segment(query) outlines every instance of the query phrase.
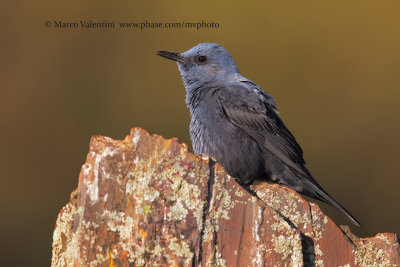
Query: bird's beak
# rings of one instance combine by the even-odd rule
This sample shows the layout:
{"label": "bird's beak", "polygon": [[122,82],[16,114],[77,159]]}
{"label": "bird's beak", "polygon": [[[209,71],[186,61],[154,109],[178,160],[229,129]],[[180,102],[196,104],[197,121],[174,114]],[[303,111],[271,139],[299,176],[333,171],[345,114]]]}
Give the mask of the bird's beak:
{"label": "bird's beak", "polygon": [[187,63],[187,59],[179,54],[179,53],[164,51],[158,51],[157,54],[158,55],[171,60],[179,62],[185,64]]}

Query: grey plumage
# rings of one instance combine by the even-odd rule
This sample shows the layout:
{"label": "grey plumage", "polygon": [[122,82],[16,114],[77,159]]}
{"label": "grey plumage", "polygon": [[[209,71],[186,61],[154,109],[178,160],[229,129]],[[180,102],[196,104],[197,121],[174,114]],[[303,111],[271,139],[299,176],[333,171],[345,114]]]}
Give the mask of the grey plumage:
{"label": "grey plumage", "polygon": [[359,225],[358,221],[342,206],[329,195],[317,182],[305,166],[303,158],[303,152],[293,136],[278,116],[278,111],[273,98],[256,84],[246,78],[241,76],[231,55],[220,45],[213,43],[202,43],[182,53],[159,51],[158,55],[176,61],[186,88],[186,103],[191,112],[190,134],[194,151],[197,155],[202,153],[215,158],[226,170],[230,175],[237,178],[242,185],[250,184],[256,179],[272,181],[289,187],[300,193],[325,202],[335,207],[345,214],[355,225]]}

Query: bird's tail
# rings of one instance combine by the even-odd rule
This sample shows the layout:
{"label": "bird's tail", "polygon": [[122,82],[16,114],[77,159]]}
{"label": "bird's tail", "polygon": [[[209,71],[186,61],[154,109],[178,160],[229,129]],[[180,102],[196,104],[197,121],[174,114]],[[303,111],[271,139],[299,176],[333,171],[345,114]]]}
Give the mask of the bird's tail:
{"label": "bird's tail", "polygon": [[[316,198],[331,205],[336,208],[344,214],[351,222],[357,226],[361,226],[358,220],[348,211],[338,202],[317,184],[315,184],[307,179],[303,180],[307,185],[307,187],[313,189],[310,191],[314,194],[308,196],[315,198]],[[305,195],[308,195],[307,193],[308,192],[304,192]]]}

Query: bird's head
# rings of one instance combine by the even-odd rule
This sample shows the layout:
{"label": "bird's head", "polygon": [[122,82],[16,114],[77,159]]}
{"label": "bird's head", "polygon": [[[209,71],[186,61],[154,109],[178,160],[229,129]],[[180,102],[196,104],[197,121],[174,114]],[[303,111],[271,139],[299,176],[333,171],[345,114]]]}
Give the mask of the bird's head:
{"label": "bird's head", "polygon": [[219,45],[215,43],[201,43],[185,52],[179,53],[164,51],[158,51],[157,54],[168,59],[176,61],[187,90],[194,87],[198,87],[203,84],[230,80],[238,75],[238,70],[234,61],[229,52]]}

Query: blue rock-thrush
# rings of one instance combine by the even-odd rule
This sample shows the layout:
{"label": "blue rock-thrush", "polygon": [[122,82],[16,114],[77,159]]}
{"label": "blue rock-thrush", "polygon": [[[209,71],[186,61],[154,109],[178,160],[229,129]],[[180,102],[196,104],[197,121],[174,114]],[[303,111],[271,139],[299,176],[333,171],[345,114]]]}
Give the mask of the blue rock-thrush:
{"label": "blue rock-thrush", "polygon": [[196,154],[205,154],[215,158],[231,176],[237,178],[241,184],[248,185],[256,179],[270,181],[287,186],[302,194],[325,202],[335,207],[343,213],[350,221],[359,226],[359,222],[340,204],[329,195],[317,182],[305,166],[302,149],[279,117],[277,108],[273,98],[256,84],[241,75],[233,59],[227,50],[215,43],[201,43],[187,51],[182,53],[159,51],[157,55],[176,61],[186,89],[186,102],[191,114],[190,132],[193,148]]}

